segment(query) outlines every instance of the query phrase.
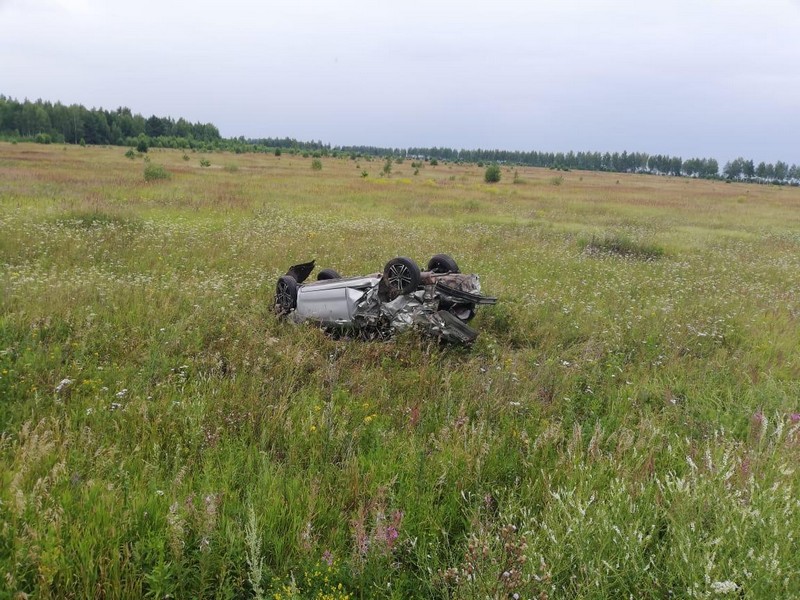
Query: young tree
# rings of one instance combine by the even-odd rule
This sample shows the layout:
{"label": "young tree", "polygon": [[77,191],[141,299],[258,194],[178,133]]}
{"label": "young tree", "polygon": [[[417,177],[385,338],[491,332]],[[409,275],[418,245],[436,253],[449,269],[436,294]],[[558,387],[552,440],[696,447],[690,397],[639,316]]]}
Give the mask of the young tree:
{"label": "young tree", "polygon": [[496,164],[492,164],[487,167],[485,171],[484,178],[486,183],[496,183],[500,181],[501,177],[501,172],[500,167]]}

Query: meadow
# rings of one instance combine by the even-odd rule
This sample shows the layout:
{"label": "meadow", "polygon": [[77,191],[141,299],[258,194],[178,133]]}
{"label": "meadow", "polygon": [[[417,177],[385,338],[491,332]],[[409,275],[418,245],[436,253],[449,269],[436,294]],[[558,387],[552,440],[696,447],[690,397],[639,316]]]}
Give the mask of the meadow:
{"label": "meadow", "polygon": [[[502,167],[502,181],[487,185],[479,165],[395,163],[387,176],[379,160],[322,157],[316,170],[310,157],[150,150],[147,160],[113,148],[0,143],[0,598],[451,598],[800,598],[800,189],[639,175]],[[393,256],[410,256],[422,264],[441,251],[450,254],[500,302],[480,309],[472,324],[481,334],[471,349],[443,345],[411,332],[385,343],[332,339],[314,326],[285,323],[272,310],[275,280],[292,264],[312,259],[347,276],[376,272]],[[170,177],[145,181],[144,171],[162,165]]]}

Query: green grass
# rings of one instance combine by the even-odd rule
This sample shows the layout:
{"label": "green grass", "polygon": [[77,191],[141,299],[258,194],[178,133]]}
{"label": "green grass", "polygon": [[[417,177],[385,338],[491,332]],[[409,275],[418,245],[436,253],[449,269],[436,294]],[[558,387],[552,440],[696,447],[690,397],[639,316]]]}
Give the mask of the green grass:
{"label": "green grass", "polygon": [[660,258],[664,253],[663,248],[657,245],[646,242],[635,241],[623,234],[608,234],[598,237],[593,236],[590,240],[583,239],[579,241],[579,245],[585,253],[592,255],[602,254],[644,260],[654,260]]}
{"label": "green grass", "polygon": [[[113,149],[0,144],[0,548],[1,597],[231,597],[472,598],[498,597],[613,598],[715,597],[736,586],[735,598],[800,596],[798,460],[800,456],[800,301],[800,190],[620,174],[565,173],[556,187],[548,170],[518,168],[527,185],[515,185],[511,176],[489,187],[477,165],[439,165],[414,179],[412,164],[394,164],[391,178],[363,177],[350,160],[327,158],[321,173],[299,156],[236,155],[236,170],[208,168],[183,160],[181,151],[150,151],[172,178],[148,185],[140,166]],[[464,270],[480,274],[484,291],[500,298],[498,306],[482,308],[473,323],[481,334],[473,349],[445,347],[411,333],[385,344],[333,340],[314,327],[280,322],[270,310],[275,280],[290,265],[311,258],[346,275],[374,272],[396,254],[423,262],[440,251],[452,254]],[[231,157],[219,155],[208,162],[230,166]]]}

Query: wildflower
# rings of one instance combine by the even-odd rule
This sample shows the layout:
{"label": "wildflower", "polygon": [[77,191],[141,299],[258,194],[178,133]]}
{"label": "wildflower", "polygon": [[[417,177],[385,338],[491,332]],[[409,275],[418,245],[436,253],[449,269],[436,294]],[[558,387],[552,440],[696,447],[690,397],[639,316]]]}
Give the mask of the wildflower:
{"label": "wildflower", "polygon": [[751,416],[751,433],[756,440],[761,440],[766,432],[768,423],[768,420],[760,409]]}
{"label": "wildflower", "polygon": [[389,526],[386,530],[386,537],[387,545],[392,546],[397,538],[399,537],[399,533],[397,529],[393,526]]}
{"label": "wildflower", "polygon": [[129,389],[125,388],[116,393],[116,397],[121,399],[125,397],[128,393],[128,390]]}
{"label": "wildflower", "polygon": [[68,388],[74,381],[68,378],[63,378],[55,388],[55,393],[60,393]]}
{"label": "wildflower", "polygon": [[713,591],[719,594],[732,594],[738,592],[739,586],[735,582],[731,581],[719,581],[711,583],[711,587]]}
{"label": "wildflower", "polygon": [[333,556],[330,550],[326,549],[323,553],[322,556],[322,561],[326,563],[328,567],[332,567],[334,562]]}
{"label": "wildflower", "polygon": [[791,413],[790,416],[790,420],[792,424],[800,422],[800,413]]}

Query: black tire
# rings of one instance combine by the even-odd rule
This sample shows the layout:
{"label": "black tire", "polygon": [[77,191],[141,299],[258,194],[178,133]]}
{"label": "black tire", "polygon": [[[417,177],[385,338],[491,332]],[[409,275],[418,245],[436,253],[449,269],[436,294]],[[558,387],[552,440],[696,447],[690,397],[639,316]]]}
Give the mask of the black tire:
{"label": "black tire", "polygon": [[391,260],[385,265],[384,272],[384,279],[389,290],[392,295],[406,294],[415,291],[419,286],[421,282],[421,273],[419,268],[413,260],[405,257],[398,257]]}
{"label": "black tire", "polygon": [[298,285],[295,279],[290,276],[286,275],[279,278],[276,286],[275,303],[276,311],[280,314],[284,315],[289,313],[297,307]]}
{"label": "black tire", "polygon": [[317,280],[321,281],[324,280],[330,280],[341,279],[341,275],[333,269],[327,268],[320,271],[317,276]]}
{"label": "black tire", "polygon": [[427,270],[436,273],[460,273],[459,267],[453,258],[446,254],[437,254],[430,259],[427,266]]}

